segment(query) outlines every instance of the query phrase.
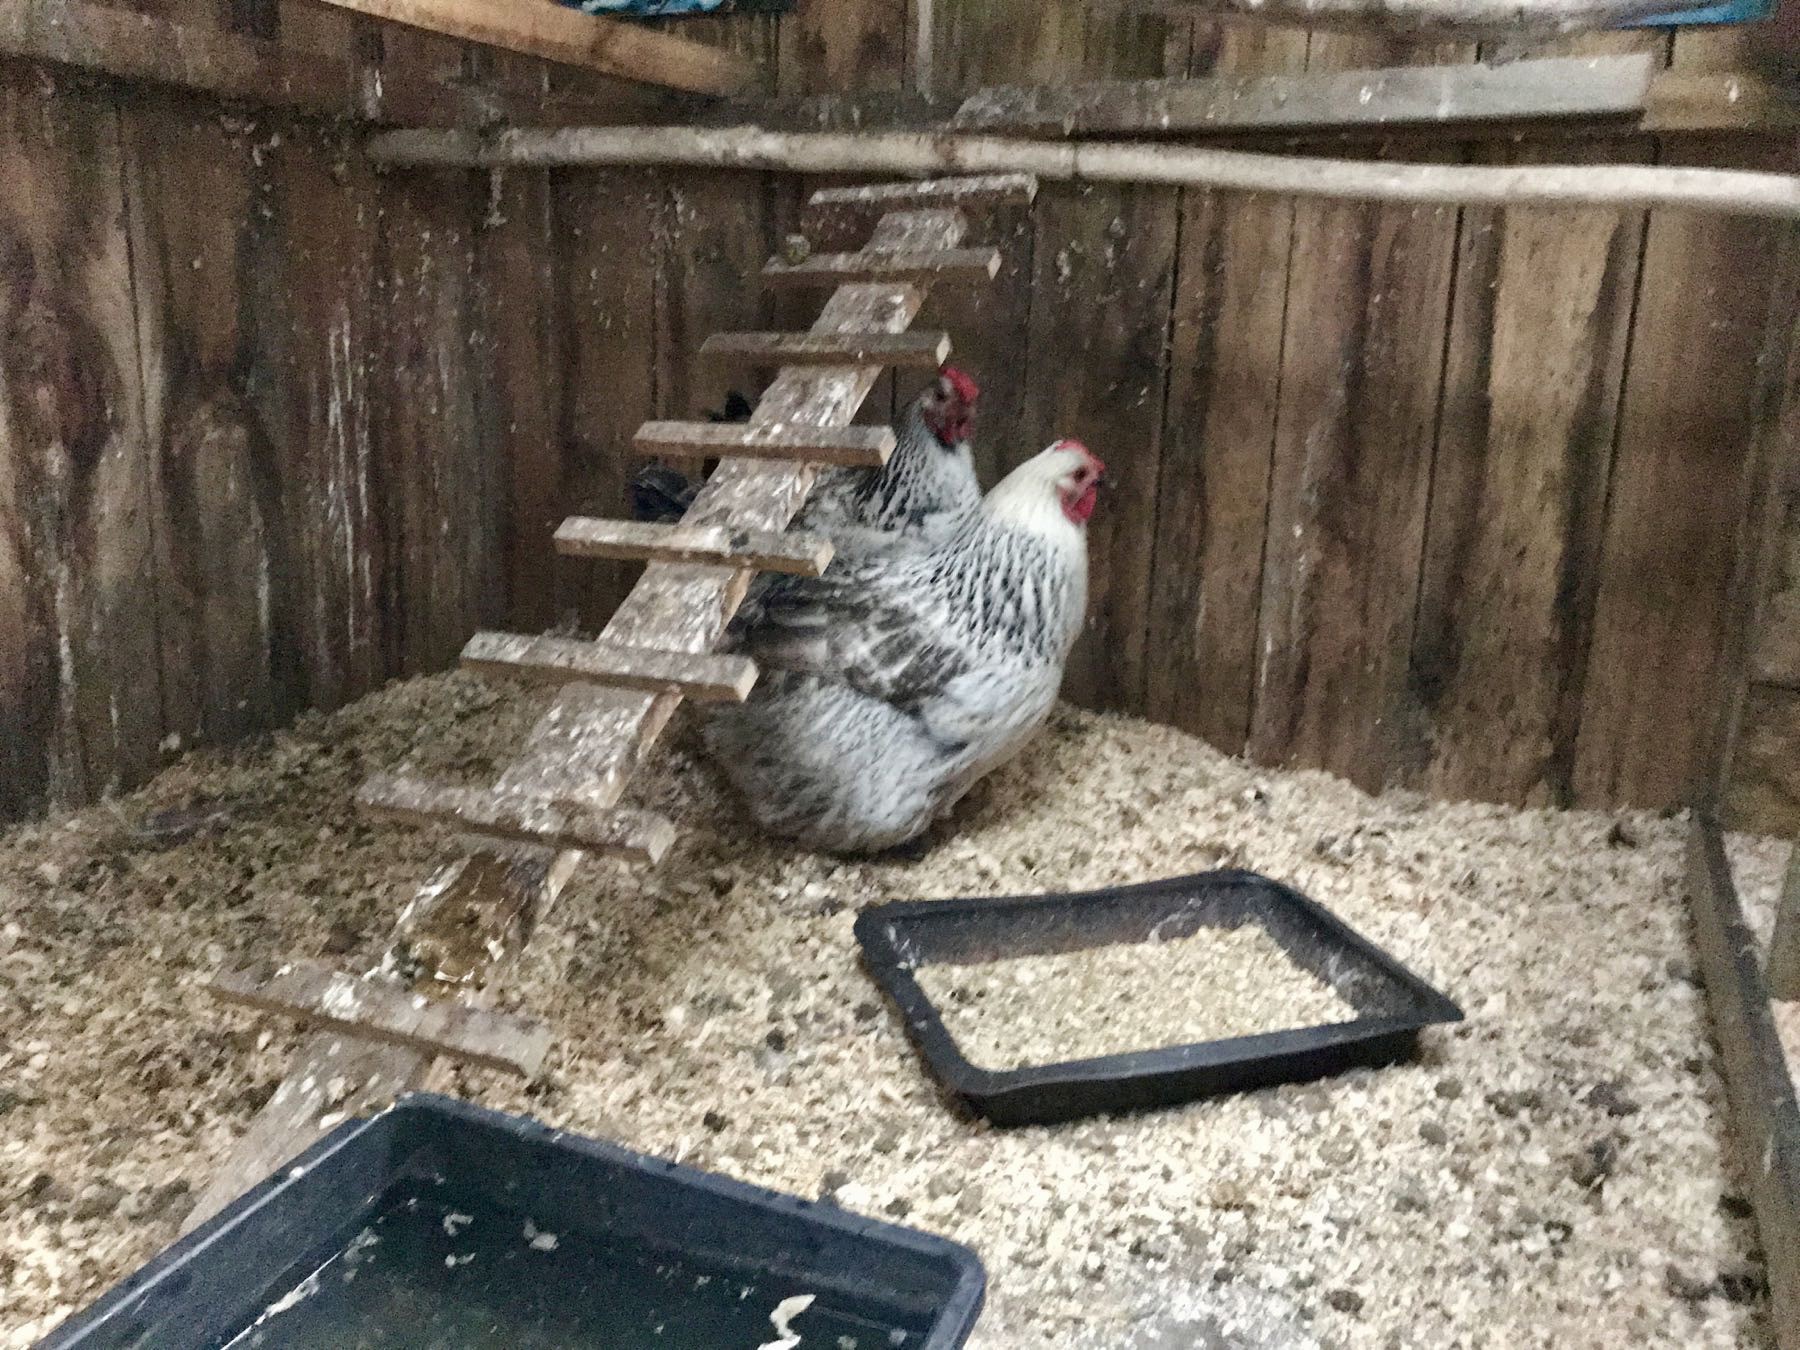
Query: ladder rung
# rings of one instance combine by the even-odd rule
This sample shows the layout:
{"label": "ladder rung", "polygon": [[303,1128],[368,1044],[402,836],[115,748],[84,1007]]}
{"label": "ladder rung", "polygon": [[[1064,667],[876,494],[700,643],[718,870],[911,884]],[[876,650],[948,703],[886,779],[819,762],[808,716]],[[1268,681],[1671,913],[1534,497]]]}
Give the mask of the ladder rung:
{"label": "ladder rung", "polygon": [[995,248],[966,248],[942,250],[886,253],[868,252],[818,254],[793,265],[774,257],[765,266],[762,273],[766,285],[828,285],[868,282],[896,283],[981,282],[992,280],[997,274],[1001,259]]}
{"label": "ladder rung", "polygon": [[374,815],[415,824],[441,824],[471,833],[650,863],[658,862],[673,841],[675,829],[667,819],[652,813],[622,808],[599,810],[533,794],[456,786],[397,775],[377,775],[367,780],[357,794],[358,806]]}
{"label": "ladder rung", "polygon": [[878,467],[885,464],[897,444],[892,428],[856,425],[828,428],[776,422],[763,424],[654,421],[641,425],[633,441],[643,454],[679,458],[735,457],[784,460],[858,467]]}
{"label": "ladder rung", "polygon": [[1019,204],[1028,204],[1034,199],[1038,185],[1035,176],[1024,173],[985,174],[929,180],[829,188],[814,192],[808,202],[809,209],[854,209],[877,213],[908,209]]}
{"label": "ladder rung", "polygon": [[832,542],[824,536],[791,532],[735,530],[720,526],[653,523],[588,517],[568,517],[554,534],[557,552],[570,556],[718,565],[810,576],[821,575],[833,555]]}
{"label": "ladder rung", "polygon": [[942,331],[910,330],[896,333],[874,332],[825,333],[775,332],[735,332],[714,334],[704,340],[699,350],[702,356],[772,366],[797,365],[874,366],[935,369],[947,359],[950,349],[949,336]]}
{"label": "ladder rung", "polygon": [[600,639],[594,641],[486,631],[474,634],[461,653],[461,664],[468,669],[550,682],[582,681],[673,694],[707,702],[743,702],[758,677],[754,662],[740,656],[660,650]]}
{"label": "ladder rung", "polygon": [[338,1027],[360,1037],[408,1046],[461,1061],[533,1078],[540,1071],[551,1045],[551,1034],[545,1023],[447,999],[429,998],[390,980],[347,974],[315,961],[300,961],[220,972],[205,989],[222,1001],[295,1018],[306,1023]]}

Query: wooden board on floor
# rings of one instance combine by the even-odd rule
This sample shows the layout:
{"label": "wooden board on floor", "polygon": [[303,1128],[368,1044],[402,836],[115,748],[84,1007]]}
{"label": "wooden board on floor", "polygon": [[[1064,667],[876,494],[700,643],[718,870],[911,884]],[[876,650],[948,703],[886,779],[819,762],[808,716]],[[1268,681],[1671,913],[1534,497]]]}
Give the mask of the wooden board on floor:
{"label": "wooden board on floor", "polygon": [[1757,957],[1758,942],[1745,921],[1717,824],[1701,815],[1689,827],[1686,881],[1700,970],[1706,991],[1729,1107],[1733,1155],[1755,1213],[1770,1286],[1770,1320],[1779,1350],[1800,1350],[1800,1114]]}
{"label": "wooden board on floor", "polygon": [[[1170,329],[1169,380],[1155,525],[1146,699],[1147,715],[1199,734],[1226,753],[1242,753],[1249,731],[1258,652],[1258,623],[1269,485],[1275,434],[1294,207],[1286,198],[1188,190],[1181,195],[1180,247]],[[1237,24],[1199,48],[1207,72],[1300,69],[1305,63],[1306,35]]]}

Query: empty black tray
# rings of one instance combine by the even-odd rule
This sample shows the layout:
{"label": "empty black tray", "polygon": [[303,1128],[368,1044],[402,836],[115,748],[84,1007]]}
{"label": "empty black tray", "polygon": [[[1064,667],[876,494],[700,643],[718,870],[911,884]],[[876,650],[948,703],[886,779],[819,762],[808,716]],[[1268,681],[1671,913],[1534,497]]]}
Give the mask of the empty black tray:
{"label": "empty black tray", "polygon": [[812,1293],[817,1301],[792,1320],[806,1347],[855,1343],[863,1350],[950,1350],[963,1344],[981,1308],[985,1278],[974,1254],[948,1241],[753,1187],[440,1097],[415,1094],[381,1116],[344,1125],[54,1333],[39,1348],[169,1350],[458,1346],[459,1350],[575,1350],[663,1345],[689,1350],[745,1350],[778,1339],[769,1314],[785,1298]]}
{"label": "empty black tray", "polygon": [[[1354,1067],[1389,1064],[1411,1053],[1420,1028],[1463,1018],[1457,1005],[1316,903],[1285,885],[1251,872],[1232,869],[1118,888],[1058,895],[883,904],[861,912],[855,926],[866,966],[903,1013],[908,1031],[934,1077],[975,1112],[1001,1125],[1042,1124],[1093,1114],[1166,1106],[1214,1094],[1317,1078]],[[1000,1071],[978,1068],[964,1056],[912,971],[940,964],[969,965],[1015,957],[1057,954],[1110,945],[1189,937],[1200,927],[1229,928],[1258,923],[1295,963],[1331,986],[1359,1012],[1352,1021]]]}

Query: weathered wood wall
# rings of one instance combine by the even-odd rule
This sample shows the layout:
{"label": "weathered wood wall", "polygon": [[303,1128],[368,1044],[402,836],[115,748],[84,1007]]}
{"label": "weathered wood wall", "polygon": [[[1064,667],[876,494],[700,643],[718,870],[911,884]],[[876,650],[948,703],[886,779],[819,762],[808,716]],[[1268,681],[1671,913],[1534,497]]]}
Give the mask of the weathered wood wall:
{"label": "weathered wood wall", "polygon": [[[1070,678],[1074,697],[1171,721],[1271,764],[1321,765],[1365,782],[1510,801],[1672,804],[1716,777],[1737,724],[1731,802],[1764,825],[1800,824],[1800,511],[1778,473],[1795,459],[1789,336],[1800,245],[1791,226],[1669,213],[1408,208],[1290,201],[1197,191],[1046,185],[1036,208],[982,222],[1008,253],[997,285],[930,306],[986,387],[980,462],[990,478],[1058,434],[1080,434],[1116,467],[1122,484],[1094,527],[1094,617]],[[268,118],[222,124],[216,106],[107,86],[36,101],[41,69],[7,69],[0,153],[33,187],[0,203],[7,289],[0,292],[0,583],[0,690],[2,814],[142,776],[167,737],[229,737],[353,695],[389,674],[442,666],[477,622],[598,621],[625,574],[553,558],[549,527],[569,509],[616,511],[635,423],[717,405],[728,383],[690,359],[704,333],[782,318],[752,280],[806,186],[774,175],[657,170],[370,175],[348,141]],[[1474,60],[1474,47],[1395,44],[1009,0],[804,0],[795,15],[682,25],[763,56],[781,93],[928,88],[938,96],[990,83],[1120,76],[1326,70],[1412,60]],[[1556,137],[1406,148],[1458,159],[1650,157],[1715,165],[1792,163],[1789,143],[1597,136],[1569,127]],[[1586,38],[1556,51],[1648,51],[1692,69],[1736,60],[1731,34]],[[519,71],[447,43],[389,32],[386,57],[477,78]],[[278,16],[286,35],[337,17],[291,0]],[[1786,510],[1788,553],[1765,546]]]}

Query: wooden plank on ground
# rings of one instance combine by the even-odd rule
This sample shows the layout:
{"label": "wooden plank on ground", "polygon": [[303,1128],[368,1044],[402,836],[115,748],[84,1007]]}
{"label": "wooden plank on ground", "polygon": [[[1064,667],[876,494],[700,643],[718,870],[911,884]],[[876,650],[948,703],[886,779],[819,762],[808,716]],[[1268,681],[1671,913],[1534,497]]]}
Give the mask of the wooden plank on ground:
{"label": "wooden plank on ground", "polygon": [[[1241,754],[1248,738],[1258,656],[1258,625],[1269,487],[1275,436],[1294,206],[1285,198],[1186,189],[1181,196],[1180,244],[1170,329],[1169,379],[1156,507],[1147,666],[1146,715],[1198,734],[1228,753]],[[1208,71],[1266,71],[1303,68],[1307,42],[1304,34],[1238,24],[1210,35],[1200,54]]]}
{"label": "wooden plank on ground", "polygon": [[824,366],[873,365],[913,369],[934,369],[950,356],[950,340],[947,333],[930,331],[903,332],[829,333],[752,332],[716,333],[705,339],[699,348],[701,355],[710,359],[768,366]]}
{"label": "wooden plank on ground", "polygon": [[800,286],[824,286],[850,282],[985,283],[996,277],[1001,262],[999,251],[991,247],[961,249],[909,255],[871,256],[858,253],[823,253],[792,263],[776,258],[765,264],[761,274],[765,285]]}
{"label": "wooden plank on ground", "polygon": [[677,458],[701,459],[728,456],[748,458],[799,460],[816,463],[860,467],[878,467],[886,463],[897,443],[892,427],[855,426],[836,428],[761,426],[733,423],[654,421],[643,424],[634,435],[634,445],[643,454]]}
{"label": "wooden plank on ground", "polygon": [[1508,123],[1540,119],[1628,117],[1641,113],[1647,103],[1653,65],[1648,52],[1628,55],[1556,58],[1505,63],[1388,67],[1312,75],[1249,74],[1077,84],[1009,85],[978,90],[963,103],[950,124],[957,131],[1026,135],[1174,135],[1207,132],[1329,130]]}
{"label": "wooden plank on ground", "polygon": [[556,549],[565,556],[679,563],[699,563],[814,576],[822,573],[833,555],[831,540],[821,535],[772,531],[734,530],[727,527],[570,517],[559,526],[555,536]]}
{"label": "wooden plank on ground", "polygon": [[509,4],[502,0],[324,0],[363,15],[617,77],[701,94],[722,95],[741,91],[756,82],[750,63],[730,52],[642,26],[622,23],[551,4]]}
{"label": "wooden plank on ground", "polygon": [[[1325,768],[1372,790],[1382,786],[1410,740],[1399,719],[1406,706],[1409,651],[1420,569],[1458,214],[1455,208],[1364,205],[1297,201],[1259,631],[1260,652],[1249,751],[1258,762]],[[1393,59],[1394,47],[1381,41],[1314,36],[1307,70],[1330,70]]]}
{"label": "wooden plank on ground", "polygon": [[1690,825],[1686,880],[1699,966],[1707,994],[1730,1115],[1732,1152],[1754,1210],[1770,1286],[1770,1321],[1779,1350],[1800,1350],[1800,1110],[1770,1009],[1769,993],[1759,967],[1756,938],[1745,921],[1717,824],[1699,815]]}
{"label": "wooden plank on ground", "polygon": [[339,971],[322,962],[304,960],[221,972],[206,984],[207,992],[222,1001],[329,1027],[360,1039],[391,1043],[459,1062],[534,1078],[542,1067],[551,1045],[551,1030],[540,1021],[413,993],[393,978],[358,976]]}
{"label": "wooden plank on ground", "polygon": [[447,826],[488,837],[649,863],[658,862],[674,839],[673,827],[662,816],[623,808],[593,809],[551,798],[511,790],[471,788],[396,775],[374,775],[357,791],[357,805],[371,815],[421,826]]}
{"label": "wooden plank on ground", "polygon": [[115,105],[62,76],[10,61],[0,65],[0,203],[0,439],[0,721],[0,819],[36,812],[47,804],[91,801],[122,784],[140,782],[156,767],[163,730],[158,697],[157,584],[151,533],[152,467],[134,303],[123,156]]}
{"label": "wooden plank on ground", "polygon": [[581,680],[658,693],[675,693],[692,700],[712,702],[743,702],[758,677],[755,664],[747,658],[729,655],[659,651],[601,640],[590,641],[544,636],[483,632],[472,637],[460,657],[464,669],[555,684]]}
{"label": "wooden plank on ground", "polygon": [[1773,997],[1782,1000],[1800,1000],[1800,842],[1791,851],[1780,896],[1766,964],[1768,986]]}
{"label": "wooden plank on ground", "polygon": [[[1618,407],[1645,221],[1643,211],[1471,210],[1464,212],[1417,622],[1413,640],[1411,692],[1427,725],[1419,785],[1439,798],[1563,804],[1568,800]],[[1620,141],[1561,148],[1554,153],[1616,162],[1649,153],[1645,143]],[[1527,161],[1545,154],[1542,146],[1520,146],[1508,157]]]}

